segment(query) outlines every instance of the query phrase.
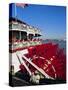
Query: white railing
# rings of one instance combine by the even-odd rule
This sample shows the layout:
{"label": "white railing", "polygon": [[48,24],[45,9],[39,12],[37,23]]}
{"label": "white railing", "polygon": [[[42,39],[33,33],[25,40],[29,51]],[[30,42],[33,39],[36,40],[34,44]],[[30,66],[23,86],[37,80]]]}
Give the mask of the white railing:
{"label": "white railing", "polygon": [[23,48],[31,46],[40,45],[41,43],[42,42],[33,41],[27,42],[29,41],[22,42],[24,41],[20,42],[14,42],[13,44],[11,43],[9,44],[9,48],[12,50],[19,48]]}
{"label": "white railing", "polygon": [[10,24],[9,27],[9,29],[11,29],[14,30],[12,29],[17,30],[27,30],[27,27],[24,27],[20,24]]}

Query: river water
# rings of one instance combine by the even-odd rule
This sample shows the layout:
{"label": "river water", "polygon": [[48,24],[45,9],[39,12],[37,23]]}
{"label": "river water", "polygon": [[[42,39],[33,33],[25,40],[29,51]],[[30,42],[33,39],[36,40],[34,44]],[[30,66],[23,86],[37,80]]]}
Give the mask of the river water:
{"label": "river water", "polygon": [[51,43],[49,42],[56,44],[58,44],[60,48],[64,48],[64,52],[66,55],[66,41],[62,40],[43,40],[42,43]]}

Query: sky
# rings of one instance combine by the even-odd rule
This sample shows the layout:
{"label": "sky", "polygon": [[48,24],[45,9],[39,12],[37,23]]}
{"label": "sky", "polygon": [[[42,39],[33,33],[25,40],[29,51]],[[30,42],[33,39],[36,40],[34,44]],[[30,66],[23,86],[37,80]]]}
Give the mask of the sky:
{"label": "sky", "polygon": [[66,7],[62,6],[57,6],[43,5],[29,4],[27,7],[23,8],[22,8],[18,6],[16,6],[16,15],[15,12],[15,4],[12,4],[12,10],[11,12],[11,8],[10,6],[9,13],[9,17],[16,17],[17,15],[17,18],[27,23],[28,24],[38,28],[41,30],[42,36],[44,39],[65,39],[66,37]]}

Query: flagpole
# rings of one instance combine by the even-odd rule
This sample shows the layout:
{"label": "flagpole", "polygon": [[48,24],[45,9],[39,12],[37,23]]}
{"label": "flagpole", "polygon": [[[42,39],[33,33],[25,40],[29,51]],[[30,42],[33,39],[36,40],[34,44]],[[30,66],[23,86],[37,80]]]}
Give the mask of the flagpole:
{"label": "flagpole", "polygon": [[[17,11],[16,2],[15,4],[15,19],[17,23]],[[19,39],[21,40],[21,32],[19,33],[20,37]]]}
{"label": "flagpole", "polygon": [[16,4],[15,5],[15,19],[17,16]]}

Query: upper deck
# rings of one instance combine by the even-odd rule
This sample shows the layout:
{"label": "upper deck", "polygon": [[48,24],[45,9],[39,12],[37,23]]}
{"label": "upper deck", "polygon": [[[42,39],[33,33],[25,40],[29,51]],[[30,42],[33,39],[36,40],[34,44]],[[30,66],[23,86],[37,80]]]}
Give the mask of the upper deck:
{"label": "upper deck", "polygon": [[39,39],[39,36],[41,36],[41,33],[39,29],[34,27],[35,26],[31,26],[22,21],[19,20],[14,18],[10,18],[9,21],[9,43],[10,41],[9,45],[9,49],[12,50],[16,51],[17,50],[25,48],[31,46],[33,46],[41,44],[41,39]]}

